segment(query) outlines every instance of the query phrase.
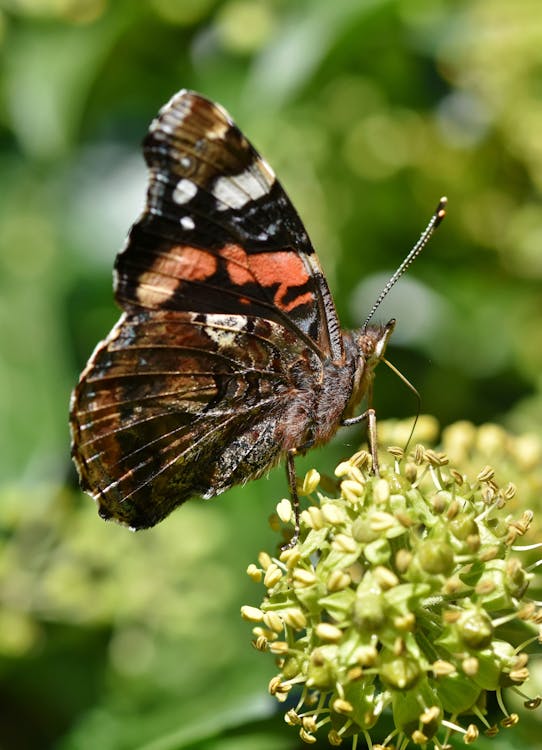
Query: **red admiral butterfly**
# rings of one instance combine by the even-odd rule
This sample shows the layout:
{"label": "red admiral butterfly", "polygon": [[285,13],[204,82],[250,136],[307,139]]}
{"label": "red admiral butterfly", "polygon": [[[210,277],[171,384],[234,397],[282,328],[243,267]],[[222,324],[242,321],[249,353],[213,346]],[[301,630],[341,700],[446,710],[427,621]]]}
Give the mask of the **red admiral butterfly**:
{"label": "red admiral butterfly", "polygon": [[[286,456],[290,492],[298,514],[293,455],[328,441],[339,427],[375,414],[371,411],[354,418],[352,412],[371,388],[374,368],[382,358],[395,323],[363,326],[360,330],[342,332],[331,293],[303,224],[273,172],[220,106],[193,92],[181,91],[166,104],[152,123],[142,146],[150,174],[146,208],[132,228],[115,264],[115,298],[124,312],[107,338],[99,344],[83,372],[71,399],[72,452],[83,488],[98,502],[100,515],[137,528],[151,527],[192,496],[209,498],[260,475]],[[442,201],[426,231],[383,293],[387,291],[424,244],[445,213]]]}

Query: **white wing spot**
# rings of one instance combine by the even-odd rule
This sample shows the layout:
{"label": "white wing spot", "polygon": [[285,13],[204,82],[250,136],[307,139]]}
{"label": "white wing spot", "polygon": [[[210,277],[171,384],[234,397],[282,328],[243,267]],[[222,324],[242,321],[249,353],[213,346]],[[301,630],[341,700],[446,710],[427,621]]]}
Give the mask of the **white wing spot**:
{"label": "white wing spot", "polygon": [[235,176],[219,177],[214,184],[213,193],[214,196],[219,202],[218,210],[238,209],[241,208],[251,201],[256,200],[268,194],[274,181],[269,182],[263,174],[255,174],[250,168]]}
{"label": "white wing spot", "polygon": [[183,229],[188,230],[193,230],[195,227],[195,223],[191,217],[187,216],[183,216],[180,222]]}
{"label": "white wing spot", "polygon": [[224,139],[228,131],[230,126],[228,122],[217,118],[213,123],[211,127],[206,131],[206,137],[210,140],[217,140]]}
{"label": "white wing spot", "polygon": [[182,178],[177,184],[173,192],[173,200],[178,204],[184,204],[188,202],[196,195],[198,188],[196,184],[189,180]]}
{"label": "white wing spot", "polygon": [[[169,136],[174,135],[175,131],[175,127],[169,124],[165,119],[157,120],[157,125],[155,129],[156,136],[160,131],[164,133]],[[162,138],[161,140],[166,140]]]}
{"label": "white wing spot", "polygon": [[247,324],[247,317],[239,315],[235,316],[221,315],[215,314],[209,317],[209,321],[212,321],[212,325],[204,326],[205,333],[217,344],[222,347],[232,346],[235,342],[237,333],[245,328]]}

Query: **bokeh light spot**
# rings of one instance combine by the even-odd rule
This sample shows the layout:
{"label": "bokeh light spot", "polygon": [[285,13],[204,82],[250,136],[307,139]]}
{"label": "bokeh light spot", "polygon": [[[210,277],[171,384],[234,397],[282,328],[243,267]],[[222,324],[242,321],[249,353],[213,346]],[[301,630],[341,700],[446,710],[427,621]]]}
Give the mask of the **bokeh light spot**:
{"label": "bokeh light spot", "polygon": [[158,16],[168,23],[182,25],[193,25],[207,16],[211,8],[215,4],[215,0],[150,0],[150,4]]}
{"label": "bokeh light spot", "polygon": [[218,35],[225,48],[240,53],[248,53],[253,52],[261,48],[269,38],[275,27],[275,22],[270,7],[262,3],[250,2],[250,0],[233,0],[222,7],[217,15],[216,24]]}

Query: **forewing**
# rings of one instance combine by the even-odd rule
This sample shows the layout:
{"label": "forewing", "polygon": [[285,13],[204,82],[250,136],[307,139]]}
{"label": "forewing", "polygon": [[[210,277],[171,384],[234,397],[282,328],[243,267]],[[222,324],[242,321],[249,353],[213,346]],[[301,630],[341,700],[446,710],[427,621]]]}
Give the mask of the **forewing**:
{"label": "forewing", "polygon": [[142,308],[215,313],[238,313],[266,318],[291,329],[323,358],[343,359],[343,345],[335,308],[318,260],[300,219],[273,172],[221,107],[192,92],[180,91],[161,111],[151,125],[144,142],[144,152],[150,173],[146,209],[130,232],[125,248],[116,261],[116,298],[126,311]]}
{"label": "forewing", "polygon": [[288,369],[298,360],[315,355],[301,347],[298,338],[278,324],[242,316],[212,315],[166,311],[144,312],[123,316],[106,340],[97,347],[72,396],[71,421],[75,460],[83,488],[98,501],[101,515],[138,528],[152,526],[192,495],[211,497],[237,483],[261,474],[279,458],[282,448],[277,437],[277,418],[295,395]]}

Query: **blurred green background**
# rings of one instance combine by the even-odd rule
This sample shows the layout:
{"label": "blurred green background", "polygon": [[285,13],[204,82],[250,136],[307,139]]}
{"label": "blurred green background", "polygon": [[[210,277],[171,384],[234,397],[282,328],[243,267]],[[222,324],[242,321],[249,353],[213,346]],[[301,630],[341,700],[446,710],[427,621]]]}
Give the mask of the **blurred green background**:
{"label": "blurred green background", "polygon": [[[249,647],[250,629],[238,616],[241,603],[257,603],[257,593],[243,571],[262,547],[276,544],[265,520],[286,489],[282,469],[213,503],[191,502],[156,529],[136,534],[99,520],[92,502],[78,492],[70,461],[67,416],[69,394],[92,349],[117,318],[111,290],[112,262],[144,200],[146,177],[139,143],[158,108],[180,87],[193,88],[222,103],[277,172],[303,218],[323,263],[344,327],[362,324],[380,288],[413,244],[443,193],[449,197],[449,215],[426,251],[379,311],[380,319],[399,318],[388,356],[422,393],[422,411],[434,414],[443,426],[456,420],[496,421],[517,432],[542,432],[542,17],[538,0],[334,0],[0,0],[0,685],[0,748],[74,750],[274,749],[299,747],[295,732],[285,727],[265,689],[274,665]],[[374,399],[380,418],[413,414],[417,402],[395,376],[381,366]],[[303,463],[327,470],[359,441],[362,433],[349,431]],[[490,743],[497,750],[527,742],[534,725],[527,719],[511,734]]]}

